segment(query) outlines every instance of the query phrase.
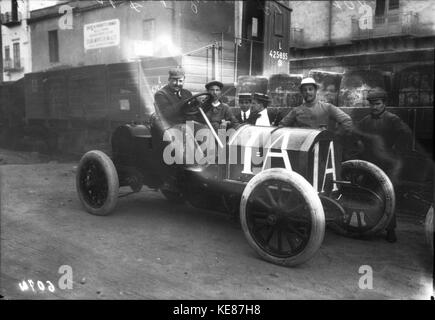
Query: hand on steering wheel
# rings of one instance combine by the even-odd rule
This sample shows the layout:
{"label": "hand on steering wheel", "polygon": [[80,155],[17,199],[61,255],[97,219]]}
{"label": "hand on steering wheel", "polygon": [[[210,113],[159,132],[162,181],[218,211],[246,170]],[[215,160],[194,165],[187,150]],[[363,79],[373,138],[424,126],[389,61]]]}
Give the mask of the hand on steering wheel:
{"label": "hand on steering wheel", "polygon": [[[214,137],[218,143],[221,148],[223,148],[224,147],[217,134],[210,122],[205,113],[208,110],[203,110],[203,106],[210,100],[211,100],[212,95],[208,93],[201,93],[193,96],[187,100],[186,100],[182,106],[183,113],[186,107],[191,113],[189,115],[200,113],[203,119],[207,126],[211,131]],[[201,97],[207,97],[207,99],[198,99]]]}
{"label": "hand on steering wheel", "polygon": [[203,107],[208,100],[212,98],[211,94],[207,93],[201,93],[194,95],[190,98],[188,100],[184,101],[181,107],[182,112],[187,115],[195,115],[199,113],[199,107]]}

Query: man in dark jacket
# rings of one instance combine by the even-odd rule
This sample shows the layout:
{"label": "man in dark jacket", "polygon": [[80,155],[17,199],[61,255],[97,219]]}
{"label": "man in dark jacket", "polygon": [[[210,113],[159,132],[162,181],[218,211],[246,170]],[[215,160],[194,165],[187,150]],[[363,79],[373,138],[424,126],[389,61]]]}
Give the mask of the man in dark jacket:
{"label": "man in dark jacket", "polygon": [[[169,70],[168,84],[155,93],[154,97],[155,103],[155,115],[151,129],[153,142],[153,145],[160,147],[159,151],[163,156],[164,150],[167,145],[163,142],[165,130],[177,124],[183,124],[187,120],[185,112],[182,108],[184,102],[193,96],[190,91],[183,89],[185,74],[181,67]],[[160,188],[164,194],[171,194],[174,198],[181,197],[182,192],[178,189],[176,176],[180,173],[180,166],[176,164],[165,167],[162,176],[163,183]],[[183,150],[184,139],[180,141],[174,141],[174,143],[181,144],[178,147]],[[180,129],[183,130],[185,126],[181,125]],[[162,165],[165,164],[162,157]]]}
{"label": "man in dark jacket", "polygon": [[180,68],[179,68],[169,70],[168,84],[154,94],[156,112],[161,121],[164,123],[165,127],[184,122],[185,121],[185,117],[181,108],[182,102],[192,97],[192,93],[190,91],[183,89],[183,86],[185,78],[185,72]]}
{"label": "man in dark jacket", "polygon": [[229,126],[235,128],[239,123],[230,110],[228,105],[220,101],[221,93],[222,87],[223,89],[223,84],[219,81],[214,80],[207,83],[205,87],[207,91],[212,97],[204,106],[205,113],[208,119],[213,127],[216,131],[220,128],[225,128],[225,129]]}
{"label": "man in dark jacket", "polygon": [[268,106],[271,100],[266,94],[259,93],[255,93],[252,95],[251,110],[247,123],[254,125],[261,126],[277,126],[277,119],[278,113],[268,108]]}
{"label": "man in dark jacket", "polygon": [[367,98],[370,104],[370,114],[367,115],[357,123],[357,127],[362,134],[367,137],[370,137],[382,143],[377,145],[384,147],[386,152],[391,155],[395,155],[399,151],[407,151],[410,147],[412,133],[409,127],[396,115],[386,110],[386,106],[385,104],[387,93],[383,90],[377,89],[369,91]]}
{"label": "man in dark jacket", "polygon": [[[387,96],[386,91],[379,89],[369,91],[367,99],[370,104],[370,114],[366,116],[360,121],[356,125],[360,139],[358,143],[360,147],[361,153],[360,157],[377,165],[388,175],[393,184],[397,184],[402,166],[402,160],[400,154],[410,149],[412,133],[409,127],[396,115],[387,111],[385,103]],[[395,232],[396,224],[396,218],[394,214],[390,223],[387,227],[387,241],[396,243],[397,239]]]}
{"label": "man in dark jacket", "polygon": [[251,93],[239,93],[238,98],[239,102],[240,112],[235,113],[235,116],[239,123],[245,123],[249,117],[250,115],[250,109],[251,105],[252,97]]}

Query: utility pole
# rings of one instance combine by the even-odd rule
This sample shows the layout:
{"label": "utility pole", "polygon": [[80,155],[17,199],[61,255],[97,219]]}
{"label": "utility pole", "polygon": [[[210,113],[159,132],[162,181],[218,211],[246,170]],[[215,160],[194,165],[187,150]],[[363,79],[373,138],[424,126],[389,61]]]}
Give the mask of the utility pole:
{"label": "utility pole", "polygon": [[[224,57],[223,55],[224,51],[223,46],[224,48],[224,32],[220,31],[222,32],[212,32],[211,34],[215,35],[219,34],[221,37],[220,44],[221,45],[217,46],[217,42],[215,39],[215,43],[217,47],[217,51],[220,52],[220,79],[222,83],[223,81],[223,71]],[[216,61],[215,59],[216,66],[218,63],[218,56],[216,56]],[[215,73],[216,78],[213,79],[217,79],[217,70],[216,68],[216,75]]]}

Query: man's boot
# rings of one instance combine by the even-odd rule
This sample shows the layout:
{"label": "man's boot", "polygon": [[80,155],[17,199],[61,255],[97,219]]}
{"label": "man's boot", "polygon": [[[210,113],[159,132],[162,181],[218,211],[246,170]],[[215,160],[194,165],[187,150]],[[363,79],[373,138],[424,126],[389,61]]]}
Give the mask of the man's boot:
{"label": "man's boot", "polygon": [[386,240],[391,243],[393,243],[397,242],[397,237],[395,231],[395,229],[387,229],[387,231]]}
{"label": "man's boot", "polygon": [[389,223],[386,228],[387,233],[386,238],[387,241],[391,243],[393,243],[397,242],[397,237],[395,231],[397,223],[396,220],[396,214],[394,213]]}

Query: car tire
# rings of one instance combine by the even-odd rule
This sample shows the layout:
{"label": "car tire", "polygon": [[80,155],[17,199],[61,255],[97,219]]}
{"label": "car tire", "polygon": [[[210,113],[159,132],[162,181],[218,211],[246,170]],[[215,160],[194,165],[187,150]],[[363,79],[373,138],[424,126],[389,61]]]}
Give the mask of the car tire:
{"label": "car tire", "polygon": [[[385,230],[392,218],[395,212],[395,193],[393,185],[389,178],[384,171],[372,163],[362,160],[349,160],[342,163],[341,172],[341,180],[360,180],[359,185],[363,188],[342,185],[337,200],[340,204],[346,213],[345,217],[337,217],[333,222],[328,222],[328,226],[334,231],[341,235],[351,237],[363,237],[375,235]],[[348,205],[353,201],[347,201],[347,199],[357,197],[359,190],[366,193],[366,195],[370,201],[370,192],[372,192],[373,200],[373,210],[365,209],[369,207],[369,201],[366,201],[366,208],[355,209],[356,206]],[[365,202],[361,200],[361,203]]]}
{"label": "car tire", "polygon": [[[291,172],[283,168],[274,168],[263,171],[252,178],[246,186],[243,192],[240,204],[240,217],[242,229],[249,244],[262,258],[277,265],[288,266],[298,266],[313,257],[320,247],[324,237],[325,227],[325,218],[323,208],[317,193],[308,181],[296,172]],[[263,195],[270,195],[268,204]],[[283,234],[285,238],[283,243]]]}
{"label": "car tire", "polygon": [[114,208],[116,206],[119,194],[119,181],[116,169],[112,161],[104,152],[94,150],[88,152],[82,156],[77,169],[76,178],[76,189],[80,200],[87,211],[92,214],[101,216],[108,215]]}

